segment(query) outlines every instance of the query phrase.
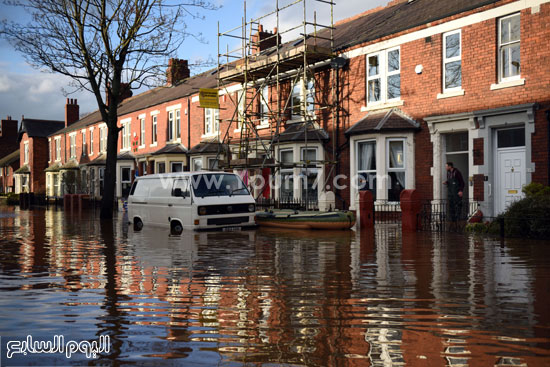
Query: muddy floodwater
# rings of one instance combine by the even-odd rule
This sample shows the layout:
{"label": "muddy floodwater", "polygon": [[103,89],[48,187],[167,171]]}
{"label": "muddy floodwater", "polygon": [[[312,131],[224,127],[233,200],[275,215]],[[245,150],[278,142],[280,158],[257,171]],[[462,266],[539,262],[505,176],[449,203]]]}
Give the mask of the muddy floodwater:
{"label": "muddy floodwater", "polygon": [[[0,206],[0,306],[1,366],[41,365],[309,366],[550,366],[550,241],[504,240],[471,237],[459,234],[422,232],[402,236],[399,227],[379,225],[374,232],[318,232],[257,229],[239,232],[185,232],[180,236],[171,236],[167,230],[146,227],[140,232],[134,232],[121,213],[113,222],[102,223],[93,212],[72,215],[56,210],[21,210]],[[47,351],[34,341],[49,342]]]}

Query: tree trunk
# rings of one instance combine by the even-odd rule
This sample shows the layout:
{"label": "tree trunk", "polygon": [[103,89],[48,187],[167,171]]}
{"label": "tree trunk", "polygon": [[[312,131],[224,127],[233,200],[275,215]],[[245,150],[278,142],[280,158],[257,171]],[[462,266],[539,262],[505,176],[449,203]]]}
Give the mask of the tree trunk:
{"label": "tree trunk", "polygon": [[103,219],[109,219],[113,217],[114,204],[116,189],[116,168],[118,144],[119,129],[117,125],[117,115],[116,108],[109,107],[109,121],[107,121],[108,132],[107,141],[107,152],[104,182],[104,187],[101,205],[100,217]]}

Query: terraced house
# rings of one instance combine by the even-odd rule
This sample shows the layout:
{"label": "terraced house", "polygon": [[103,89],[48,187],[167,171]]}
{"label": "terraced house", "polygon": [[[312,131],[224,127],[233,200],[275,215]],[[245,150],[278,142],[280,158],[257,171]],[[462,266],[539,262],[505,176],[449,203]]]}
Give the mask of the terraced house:
{"label": "terraced house", "polygon": [[[308,201],[321,208],[358,209],[358,191],[370,189],[377,202],[398,203],[402,189],[417,189],[425,201],[445,200],[445,162],[452,161],[466,179],[466,200],[475,201],[488,217],[503,211],[508,203],[521,196],[521,186],[532,181],[549,184],[550,49],[544,44],[550,35],[550,1],[546,0],[408,0],[398,0],[330,26],[303,33],[299,38],[287,42],[284,30],[265,31],[260,25],[247,37],[237,61],[219,52],[228,62],[206,73],[190,77],[186,60],[171,59],[167,72],[168,84],[125,99],[119,107],[120,136],[117,169],[117,197],[127,196],[134,175],[218,168],[240,172],[259,198]],[[105,160],[106,128],[97,111],[47,136],[50,160],[43,174],[49,196],[81,191],[100,198]],[[199,107],[199,88],[218,88],[220,109]]]}

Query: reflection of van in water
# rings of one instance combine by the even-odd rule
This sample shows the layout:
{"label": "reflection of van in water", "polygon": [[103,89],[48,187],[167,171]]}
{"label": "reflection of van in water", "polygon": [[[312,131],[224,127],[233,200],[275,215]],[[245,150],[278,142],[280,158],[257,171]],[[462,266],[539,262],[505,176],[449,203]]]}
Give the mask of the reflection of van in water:
{"label": "reflection of van in water", "polygon": [[180,232],[184,229],[212,229],[230,227],[255,226],[255,201],[238,175],[231,173],[210,172],[192,173],[183,173],[156,174],[137,177],[132,187],[128,201],[128,220],[133,223],[135,229],[139,230],[145,225],[151,225],[168,227],[175,232]]}

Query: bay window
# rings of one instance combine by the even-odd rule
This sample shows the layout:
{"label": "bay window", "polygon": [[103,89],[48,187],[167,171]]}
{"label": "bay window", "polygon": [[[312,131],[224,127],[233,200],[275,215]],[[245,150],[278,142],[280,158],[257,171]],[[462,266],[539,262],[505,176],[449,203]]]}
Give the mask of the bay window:
{"label": "bay window", "polygon": [[294,172],[292,167],[294,159],[293,158],[293,149],[288,149],[286,150],[280,150],[280,159],[281,167],[280,174],[281,178],[280,193],[280,200],[285,201],[294,200]]}
{"label": "bay window", "polygon": [[388,201],[399,201],[401,192],[405,187],[405,153],[404,149],[405,141],[404,139],[388,139],[387,144],[387,158],[388,190]]}
{"label": "bay window", "polygon": [[376,200],[376,141],[361,141],[357,143],[357,160],[358,164],[357,168],[358,180],[358,190],[370,190],[375,200]]}

